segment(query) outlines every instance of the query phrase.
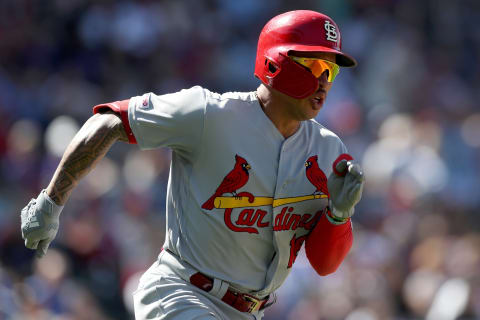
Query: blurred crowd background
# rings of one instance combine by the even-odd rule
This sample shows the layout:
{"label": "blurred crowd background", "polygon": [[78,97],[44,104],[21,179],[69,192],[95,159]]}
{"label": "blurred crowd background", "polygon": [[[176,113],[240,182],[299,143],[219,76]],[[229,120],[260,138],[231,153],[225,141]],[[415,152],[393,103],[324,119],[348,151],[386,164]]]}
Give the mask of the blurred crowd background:
{"label": "blurred crowd background", "polygon": [[342,32],[344,50],[357,58],[360,66],[351,70],[342,69],[317,120],[340,135],[354,157],[363,163],[367,179],[363,198],[354,217],[355,243],[350,255],[334,275],[317,277],[302,253],[289,278],[278,294],[277,303],[267,309],[265,320],[346,320],[480,319],[480,107],[480,3],[476,0],[300,0],[292,1],[221,0],[143,1],[84,0],[54,1],[0,0],[0,319],[41,319],[72,320],[133,319],[131,293],[136,287],[139,275],[156,259],[165,236],[165,193],[171,153],[164,149],[142,152],[135,146],[119,143],[77,188],[63,211],[60,231],[47,256],[37,261],[21,240],[19,211],[47,185],[68,142],[88,117],[94,104],[124,99],[151,91],[160,94],[200,85],[216,92],[254,90],[260,82],[253,75],[257,37],[262,27],[272,16],[292,9],[314,9],[334,17]]}

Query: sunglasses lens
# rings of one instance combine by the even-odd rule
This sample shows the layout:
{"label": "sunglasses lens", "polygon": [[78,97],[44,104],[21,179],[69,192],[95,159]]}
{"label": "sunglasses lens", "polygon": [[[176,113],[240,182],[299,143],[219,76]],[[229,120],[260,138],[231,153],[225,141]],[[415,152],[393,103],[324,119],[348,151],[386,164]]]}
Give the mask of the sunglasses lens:
{"label": "sunglasses lens", "polygon": [[333,82],[336,76],[338,75],[339,71],[339,66],[334,63],[332,63],[328,61],[321,60],[317,60],[317,64],[323,65],[323,70],[327,70],[329,71],[328,82]]}
{"label": "sunglasses lens", "polygon": [[338,74],[340,70],[339,66],[332,62],[320,59],[305,58],[297,57],[291,57],[293,60],[309,69],[316,78],[320,77],[328,69],[328,82],[333,82],[335,78]]}

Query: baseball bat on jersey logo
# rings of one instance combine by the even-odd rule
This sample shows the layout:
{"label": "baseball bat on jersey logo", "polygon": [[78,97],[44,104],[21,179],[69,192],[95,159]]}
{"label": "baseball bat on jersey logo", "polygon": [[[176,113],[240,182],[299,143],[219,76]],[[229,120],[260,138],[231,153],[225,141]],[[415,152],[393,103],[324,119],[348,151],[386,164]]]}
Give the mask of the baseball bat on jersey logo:
{"label": "baseball bat on jersey logo", "polygon": [[[281,213],[276,218],[274,224],[274,231],[278,231],[291,229],[294,230],[298,227],[302,227],[308,230],[319,214],[300,214],[292,213],[293,207],[287,205],[309,200],[328,198],[327,178],[323,171],[319,168],[316,155],[309,157],[305,163],[306,171],[306,177],[315,188],[313,194],[294,197],[275,199],[271,197],[256,197],[248,192],[243,192],[237,193],[237,190],[241,188],[247,184],[251,167],[245,158],[235,154],[235,162],[234,167],[223,179],[219,186],[211,197],[201,205],[204,210],[221,209],[225,209],[224,218],[226,224],[232,231],[241,232],[258,233],[258,228],[269,227],[269,222],[263,221],[267,212],[259,208],[255,210],[254,207],[258,207],[270,205],[274,207],[284,206]],[[243,208],[235,222],[232,219],[232,213],[234,208]],[[231,193],[232,197],[222,196],[226,193]]]}
{"label": "baseball bat on jersey logo", "polygon": [[[306,168],[306,176],[308,180],[315,188],[313,194],[294,197],[275,199],[271,197],[256,197],[248,192],[243,192],[237,193],[237,190],[241,188],[247,184],[251,167],[247,161],[242,157],[236,154],[234,168],[226,175],[214,193],[201,207],[206,210],[219,209],[224,209],[224,223],[231,230],[235,232],[247,232],[253,234],[259,234],[259,228],[265,228],[270,226],[270,221],[264,220],[268,212],[258,207],[271,205],[274,208],[282,206],[281,211],[275,215],[273,223],[273,231],[278,232],[290,230],[294,231],[298,228],[302,228],[309,232],[314,226],[324,211],[319,209],[315,214],[305,213],[301,214],[294,212],[295,208],[289,205],[303,201],[328,198],[329,194],[327,184],[327,178],[323,171],[319,168],[316,155],[309,157],[304,164]],[[295,233],[292,237],[289,243],[290,247],[290,251],[288,263],[286,267],[291,269],[296,259],[299,251],[308,234],[299,236]],[[236,220],[232,216],[233,210],[240,207],[241,210]],[[222,196],[226,193],[231,193],[232,197]]]}

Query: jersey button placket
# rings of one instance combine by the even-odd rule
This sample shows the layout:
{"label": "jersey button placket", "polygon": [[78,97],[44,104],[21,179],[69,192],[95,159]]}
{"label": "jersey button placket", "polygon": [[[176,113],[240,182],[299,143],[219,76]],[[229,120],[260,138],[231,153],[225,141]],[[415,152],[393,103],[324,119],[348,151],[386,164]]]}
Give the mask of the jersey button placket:
{"label": "jersey button placket", "polygon": [[288,140],[286,140],[282,145],[279,158],[279,162],[277,176],[277,185],[275,194],[275,198],[283,197],[282,196],[282,195],[287,187],[288,183],[285,180],[285,176],[281,173],[284,172],[283,167],[283,163],[284,155],[287,156],[286,153],[288,149]]}

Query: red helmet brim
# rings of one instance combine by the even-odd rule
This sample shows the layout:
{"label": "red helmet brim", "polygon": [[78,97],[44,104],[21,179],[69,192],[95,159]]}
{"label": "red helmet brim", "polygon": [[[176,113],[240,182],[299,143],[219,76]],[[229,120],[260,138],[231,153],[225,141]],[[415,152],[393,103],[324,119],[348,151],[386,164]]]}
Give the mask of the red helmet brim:
{"label": "red helmet brim", "polygon": [[315,57],[315,53],[336,53],[336,64],[342,67],[354,67],[357,65],[357,61],[349,55],[337,50],[330,48],[322,46],[295,45],[294,45],[292,49],[288,50],[288,54],[291,55],[307,57]]}

